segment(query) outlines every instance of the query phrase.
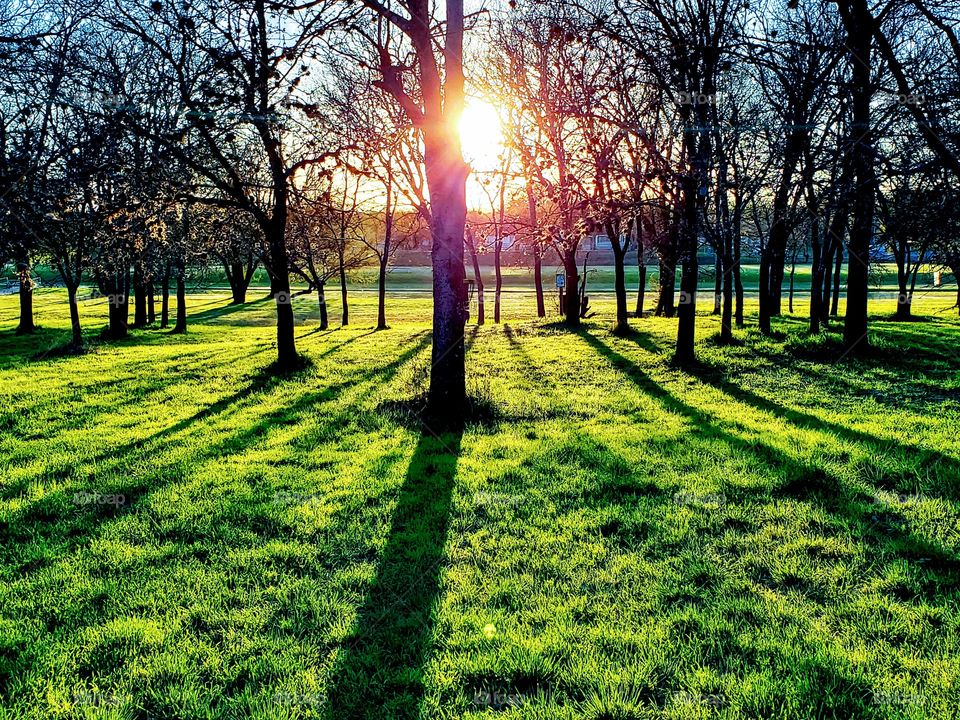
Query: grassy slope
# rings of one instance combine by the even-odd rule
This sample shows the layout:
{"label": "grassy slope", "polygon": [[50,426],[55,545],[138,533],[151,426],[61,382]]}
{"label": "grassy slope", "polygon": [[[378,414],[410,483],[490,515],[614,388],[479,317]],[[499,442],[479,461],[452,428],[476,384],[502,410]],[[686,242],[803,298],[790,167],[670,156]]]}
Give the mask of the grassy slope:
{"label": "grassy slope", "polygon": [[[745,346],[723,350],[705,340],[717,329],[713,318],[700,318],[702,369],[688,376],[666,362],[676,321],[644,319],[634,338],[614,339],[598,322],[576,335],[529,319],[530,298],[507,300],[508,325],[469,330],[469,387],[498,408],[499,421],[437,438],[392,408],[422,388],[429,355],[429,305],[418,299],[392,304],[393,330],[372,334],[373,306],[358,300],[352,328],[319,333],[310,298],[298,298],[299,345],[314,367],[283,383],[260,374],[272,357],[271,307],[264,301],[227,309],[224,296],[192,296],[192,331],[178,338],[150,329],[81,357],[45,356],[69,331],[61,292],[38,294],[39,336],[15,338],[16,297],[0,297],[0,718],[235,718],[368,717],[637,718],[641,717],[948,718],[960,707],[960,362],[955,354],[960,328],[946,298],[926,301],[927,323],[875,323],[878,358],[824,363],[833,345],[804,339],[800,320],[783,318],[784,340],[768,341],[747,333]],[[81,305],[90,333],[103,324],[103,301]],[[83,502],[80,493],[123,496],[123,503]]]}

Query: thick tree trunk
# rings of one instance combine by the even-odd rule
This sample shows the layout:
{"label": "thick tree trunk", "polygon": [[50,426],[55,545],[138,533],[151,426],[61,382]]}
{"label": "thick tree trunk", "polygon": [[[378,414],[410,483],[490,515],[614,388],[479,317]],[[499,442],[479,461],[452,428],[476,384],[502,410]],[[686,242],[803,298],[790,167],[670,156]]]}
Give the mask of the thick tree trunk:
{"label": "thick tree trunk", "polygon": [[329,325],[328,314],[328,310],[325,297],[325,283],[319,283],[317,287],[320,324],[320,330],[327,330]]}
{"label": "thick tree trunk", "polygon": [[[466,221],[466,178],[469,170],[463,160],[459,140],[455,131],[438,118],[436,125],[429,123],[424,129],[425,165],[430,196],[432,245],[431,256],[433,272],[433,340],[428,413],[434,419],[442,423],[458,424],[465,416],[467,410],[464,329],[469,310],[464,259],[464,232]],[[449,98],[448,103],[460,104],[456,98]]]}
{"label": "thick tree trunk", "polygon": [[896,320],[903,321],[909,321],[911,317],[912,293],[911,289],[908,285],[909,272],[901,265],[898,269],[898,291],[897,306],[895,316]]}
{"label": "thick tree trunk", "polygon": [[231,288],[231,300],[230,304],[234,305],[246,303],[246,295],[252,275],[248,267],[238,260],[235,260],[225,265],[226,275]]}
{"label": "thick tree trunk", "polygon": [[17,262],[17,271],[19,283],[19,303],[20,309],[19,322],[17,330],[17,334],[29,334],[34,332],[36,328],[34,320],[33,303],[33,294],[32,267],[29,259],[23,258]]}
{"label": "thick tree trunk", "polygon": [[867,0],[850,0],[849,4],[841,10],[848,35],[847,43],[850,53],[852,96],[852,136],[851,159],[856,181],[856,191],[853,196],[853,220],[849,237],[846,312],[844,330],[844,343],[848,350],[861,350],[869,346],[868,331],[868,281],[869,252],[873,233],[874,208],[877,182],[873,146],[871,138],[871,103],[873,93],[871,83],[871,58],[873,18]]}
{"label": "thick tree trunk", "polygon": [[130,281],[129,270],[116,271],[109,277],[105,287],[108,303],[108,337],[115,340],[127,337],[128,331],[129,296]]}
{"label": "thick tree trunk", "polygon": [[698,178],[703,177],[698,173],[697,178],[691,177],[684,178],[684,213],[681,237],[682,246],[680,290],[680,298],[677,310],[678,322],[676,345],[674,360],[681,365],[688,365],[695,360],[695,340],[696,298],[698,286],[698,229],[699,207],[698,190],[700,183]]}

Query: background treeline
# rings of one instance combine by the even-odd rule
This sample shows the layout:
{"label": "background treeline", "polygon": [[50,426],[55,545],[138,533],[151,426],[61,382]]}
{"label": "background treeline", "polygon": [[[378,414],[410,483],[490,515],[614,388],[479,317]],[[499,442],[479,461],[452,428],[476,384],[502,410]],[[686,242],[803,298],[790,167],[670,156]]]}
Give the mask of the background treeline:
{"label": "background treeline", "polygon": [[[660,264],[654,312],[678,318],[676,361],[693,361],[699,253],[708,246],[716,260],[716,313],[722,317],[720,341],[729,343],[746,318],[739,262],[746,246],[760,257],[758,329],[769,334],[801,247],[811,263],[810,332],[818,332],[838,309],[840,267],[847,263],[845,341],[850,351],[868,347],[867,294],[872,262],[889,257],[897,267],[899,319],[907,319],[920,265],[940,266],[960,276],[960,26],[956,4],[934,0],[735,2],[731,0],[551,0],[466,7],[458,0],[443,3],[330,0],[300,4],[262,0],[108,0],[97,4],[11,0],[0,9],[0,264],[13,264],[20,279],[21,332],[33,331],[32,267],[41,262],[55,268],[68,292],[75,350],[83,344],[76,297],[88,279],[109,301],[107,336],[123,337],[129,324],[186,329],[186,269],[211,262],[222,266],[238,304],[258,266],[265,268],[277,311],[278,370],[297,365],[290,288],[299,284],[316,294],[326,325],[326,287],[335,282],[342,295],[342,323],[348,323],[347,273],[363,265],[379,267],[379,327],[386,327],[385,284],[390,261],[405,244],[430,236],[435,310],[431,394],[454,412],[462,405],[468,267],[472,265],[481,302],[483,290],[476,255],[492,252],[496,268],[494,320],[500,320],[500,257],[506,246],[522,248],[533,267],[539,315],[545,315],[541,269],[545,257],[558,257],[565,275],[565,321],[575,327],[586,313],[577,251],[585,237],[607,235],[615,261],[616,332],[625,332],[644,307],[628,302],[624,266],[628,252],[635,253],[643,275],[648,260]],[[466,215],[466,168],[456,127],[468,94],[497,107],[505,145],[493,165],[474,173],[488,206]],[[175,319],[167,317],[170,292],[178,294]]]}

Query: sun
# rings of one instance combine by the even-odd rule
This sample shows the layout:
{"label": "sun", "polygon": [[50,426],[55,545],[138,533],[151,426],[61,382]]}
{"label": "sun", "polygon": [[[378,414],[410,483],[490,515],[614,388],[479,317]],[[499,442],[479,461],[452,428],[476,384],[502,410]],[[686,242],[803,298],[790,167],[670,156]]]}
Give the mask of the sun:
{"label": "sun", "polygon": [[496,108],[486,101],[477,99],[468,99],[458,126],[464,157],[466,161],[475,172],[488,172],[498,169],[499,157],[503,151],[503,138],[499,116]]}

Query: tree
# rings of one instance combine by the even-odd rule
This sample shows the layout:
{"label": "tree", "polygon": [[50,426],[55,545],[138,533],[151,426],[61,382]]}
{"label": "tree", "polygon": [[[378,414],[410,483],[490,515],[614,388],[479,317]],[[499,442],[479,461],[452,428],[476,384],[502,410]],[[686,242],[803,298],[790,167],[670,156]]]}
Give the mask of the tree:
{"label": "tree", "polygon": [[[110,26],[137,40],[141,55],[150,60],[146,82],[151,90],[141,92],[140,111],[128,114],[128,129],[162,144],[166,152],[185,166],[192,175],[180,194],[183,202],[235,207],[250,214],[263,234],[265,244],[264,263],[268,273],[277,313],[277,370],[289,370],[297,365],[286,234],[290,198],[299,170],[318,162],[303,134],[293,130],[304,125],[302,81],[310,74],[309,62],[315,55],[318,35],[339,21],[337,13],[328,13],[326,6],[288,7],[262,0],[201,0],[182,2],[158,0],[146,7],[115,1],[103,13]],[[147,120],[152,113],[168,120],[168,126],[159,132]],[[161,92],[169,92],[173,99],[167,106],[147,102]]]}
{"label": "tree", "polygon": [[380,74],[376,84],[399,103],[410,121],[422,134],[425,171],[429,193],[428,215],[432,238],[431,260],[433,271],[433,341],[428,413],[438,421],[461,422],[467,409],[464,332],[468,309],[468,301],[463,258],[466,215],[466,181],[469,169],[464,161],[457,129],[464,105],[463,45],[465,26],[463,0],[444,0],[442,14],[423,0],[401,0],[399,12],[375,0],[360,0],[362,4],[383,21],[400,32],[413,53],[416,70],[413,74],[399,54],[402,48],[385,32],[368,36],[375,58],[370,64]]}

